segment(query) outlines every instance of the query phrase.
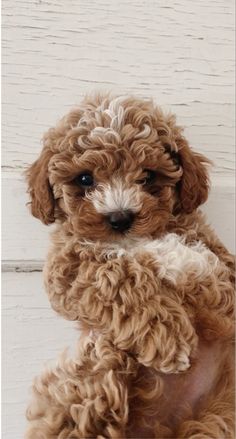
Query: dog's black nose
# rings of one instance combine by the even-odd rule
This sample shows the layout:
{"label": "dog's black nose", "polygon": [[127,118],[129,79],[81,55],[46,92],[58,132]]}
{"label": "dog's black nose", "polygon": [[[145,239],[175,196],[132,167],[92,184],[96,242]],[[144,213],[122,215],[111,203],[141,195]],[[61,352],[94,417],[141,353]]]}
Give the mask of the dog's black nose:
{"label": "dog's black nose", "polygon": [[131,212],[127,210],[123,211],[119,211],[111,213],[108,218],[109,223],[111,226],[113,230],[119,231],[121,232],[129,229],[131,226],[134,219],[134,214]]}

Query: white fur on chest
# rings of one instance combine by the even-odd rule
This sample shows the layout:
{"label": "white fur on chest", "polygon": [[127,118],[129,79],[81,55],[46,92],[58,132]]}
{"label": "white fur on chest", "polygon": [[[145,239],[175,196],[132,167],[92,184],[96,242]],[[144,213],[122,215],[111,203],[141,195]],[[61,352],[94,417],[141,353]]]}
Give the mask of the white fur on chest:
{"label": "white fur on chest", "polygon": [[207,248],[201,241],[190,244],[186,244],[185,239],[177,234],[169,233],[162,238],[153,240],[143,239],[136,240],[134,239],[125,239],[115,243],[102,244],[101,249],[101,253],[108,258],[128,256],[136,257],[139,253],[150,253],[156,261],[158,265],[160,278],[164,278],[174,284],[186,282],[190,275],[195,279],[199,281],[205,278],[214,271],[219,266],[219,258]]}

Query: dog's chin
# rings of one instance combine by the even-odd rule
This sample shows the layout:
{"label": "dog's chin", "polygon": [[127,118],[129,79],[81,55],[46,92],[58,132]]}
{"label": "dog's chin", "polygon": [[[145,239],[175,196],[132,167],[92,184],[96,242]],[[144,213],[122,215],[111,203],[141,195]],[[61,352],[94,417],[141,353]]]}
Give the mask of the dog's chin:
{"label": "dog's chin", "polygon": [[[95,245],[98,242],[103,242],[118,243],[128,239],[138,239],[138,235],[131,230],[127,231],[120,232],[118,231],[112,231],[108,230],[106,231],[96,230],[95,228],[91,228],[91,230],[87,230],[83,232],[81,230],[77,233],[74,233],[75,237],[76,235],[78,236],[80,241],[85,241],[94,242]],[[146,236],[149,234],[145,235]]]}

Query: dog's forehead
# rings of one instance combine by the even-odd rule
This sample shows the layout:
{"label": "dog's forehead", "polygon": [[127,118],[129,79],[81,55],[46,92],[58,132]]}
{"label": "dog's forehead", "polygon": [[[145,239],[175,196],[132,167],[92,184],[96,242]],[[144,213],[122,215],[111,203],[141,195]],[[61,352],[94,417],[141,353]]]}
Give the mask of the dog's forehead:
{"label": "dog's forehead", "polygon": [[160,144],[157,131],[153,125],[152,114],[150,107],[150,102],[146,102],[125,96],[121,96],[113,99],[105,99],[96,106],[89,105],[84,107],[84,112],[78,122],[77,129],[83,129],[83,134],[77,138],[79,148],[78,152],[80,162],[89,161],[97,168],[108,167],[110,172],[118,167],[126,172],[140,166],[144,161],[148,160],[152,161],[157,154],[158,149],[163,149],[162,145]]}
{"label": "dog's forehead", "polygon": [[60,149],[52,158],[50,162],[50,173],[58,174],[65,180],[85,170],[91,171],[96,175],[106,178],[119,171],[119,175],[138,174],[144,169],[170,168],[171,162],[167,164],[163,157],[166,150],[164,145],[170,145],[174,150],[176,145],[170,134],[171,130],[162,112],[150,102],[124,96],[112,99],[107,98],[94,102],[86,103],[77,112],[71,113],[71,120],[67,119],[67,129],[65,137],[59,145]]}
{"label": "dog's forehead", "polygon": [[92,129],[100,126],[105,128],[109,127],[117,131],[121,130],[125,124],[130,124],[136,127],[143,124],[145,122],[151,122],[153,115],[154,109],[149,100],[147,102],[132,98],[128,96],[120,96],[112,99],[105,98],[97,105],[92,106],[90,105],[85,105],[83,115],[78,121],[78,125],[83,125],[90,126]]}
{"label": "dog's forehead", "polygon": [[103,174],[112,177],[113,173],[116,173],[116,175],[131,174],[136,171],[145,168],[149,169],[158,166],[158,158],[160,154],[158,147],[140,143],[139,145],[134,143],[129,146],[125,145],[114,144],[112,145],[104,143],[103,147],[97,148],[90,148],[83,152],[82,154],[78,152],[74,158],[74,160],[79,168],[93,171],[96,174]]}
{"label": "dog's forehead", "polygon": [[[101,146],[101,142],[112,144],[124,145],[139,139],[146,139],[155,133],[157,137],[157,132],[153,128],[154,115],[155,111],[150,102],[141,101],[137,99],[133,99],[126,96],[122,96],[112,99],[104,99],[97,106],[85,105],[83,114],[78,121],[77,128],[83,130],[83,134],[86,130],[86,133],[88,142],[92,142]],[[83,139],[79,139],[78,142],[83,147]]]}

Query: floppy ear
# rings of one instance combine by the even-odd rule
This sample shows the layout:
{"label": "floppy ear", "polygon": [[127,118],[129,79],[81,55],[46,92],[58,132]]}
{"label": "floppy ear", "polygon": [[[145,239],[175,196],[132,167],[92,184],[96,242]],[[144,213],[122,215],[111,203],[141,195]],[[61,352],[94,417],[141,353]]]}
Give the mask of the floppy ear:
{"label": "floppy ear", "polygon": [[190,148],[185,138],[181,137],[178,139],[176,139],[177,146],[181,164],[183,169],[183,174],[181,179],[179,183],[179,190],[180,208],[186,212],[186,213],[190,213],[207,200],[209,189],[209,181],[208,172],[206,166],[212,162],[202,155],[198,153],[193,152]]}
{"label": "floppy ear", "polygon": [[45,146],[41,153],[40,157],[32,164],[26,172],[26,176],[28,184],[28,191],[30,195],[31,199],[31,211],[32,215],[41,220],[45,224],[49,224],[55,222],[54,213],[54,206],[55,202],[52,190],[49,183],[48,172],[48,164],[50,159],[53,154],[49,149]]}

